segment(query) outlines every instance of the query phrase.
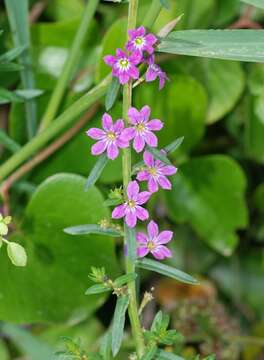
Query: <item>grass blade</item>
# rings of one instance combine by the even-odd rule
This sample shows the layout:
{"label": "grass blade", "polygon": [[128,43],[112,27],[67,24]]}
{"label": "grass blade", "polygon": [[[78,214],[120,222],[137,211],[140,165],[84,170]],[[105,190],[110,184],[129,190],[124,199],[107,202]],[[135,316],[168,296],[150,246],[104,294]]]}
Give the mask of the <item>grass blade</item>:
{"label": "grass blade", "polygon": [[189,284],[196,285],[198,284],[198,281],[191,276],[177,269],[154,260],[144,258],[142,259],[138,259],[136,263],[137,267],[148,270],[153,271],[172,278],[181,282]]}
{"label": "grass blade", "polygon": [[118,297],[117,301],[113,320],[112,335],[112,350],[113,356],[116,356],[120,349],[122,342],[124,330],[126,312],[129,304],[129,295],[123,295],[119,297]]}
{"label": "grass blade", "polygon": [[106,165],[107,165],[108,159],[106,154],[101,154],[103,155],[100,155],[96,163],[91,171],[85,184],[85,191],[87,191],[90,187],[94,185],[101,174]]}
{"label": "grass blade", "polygon": [[94,234],[105,235],[114,237],[118,237],[123,236],[121,232],[115,229],[109,228],[104,228],[99,225],[93,224],[84,224],[86,225],[81,225],[70,227],[64,229],[64,232],[71,235],[75,235]]}
{"label": "grass blade", "polygon": [[161,43],[158,47],[158,51],[167,53],[202,57],[254,62],[264,62],[264,50],[262,46],[264,39],[264,30],[187,30],[183,31],[174,31],[161,41]]}
{"label": "grass blade", "polygon": [[0,62],[10,62],[14,60],[25,51],[26,47],[27,46],[20,46],[12,49],[1,55],[0,56]]}
{"label": "grass blade", "polygon": [[62,99],[68,84],[71,79],[76,67],[80,54],[80,50],[83,46],[87,34],[87,30],[96,10],[99,0],[89,0],[84,11],[82,18],[71,48],[67,59],[63,67],[63,69],[53,92],[46,111],[40,125],[40,130],[45,129],[54,119],[59,108]]}
{"label": "grass blade", "polygon": [[14,153],[20,150],[21,146],[17,143],[11,138],[1,129],[0,130],[0,144],[4,145],[7,149]]}
{"label": "grass blade", "polygon": [[[35,84],[34,75],[32,69],[32,62],[30,52],[30,36],[28,16],[28,6],[29,8],[28,0],[5,0],[8,18],[10,25],[12,33],[14,43],[17,48],[26,47],[25,51],[21,52],[19,58],[19,62],[24,67],[20,71],[22,85],[23,89],[35,89]],[[36,103],[34,99],[30,99],[25,102],[26,117],[27,123],[27,127],[28,137],[31,138],[35,135],[36,131],[37,117],[37,108]]]}
{"label": "grass blade", "polygon": [[0,63],[0,72],[8,72],[21,71],[23,68],[24,67],[20,65],[15,63]]}

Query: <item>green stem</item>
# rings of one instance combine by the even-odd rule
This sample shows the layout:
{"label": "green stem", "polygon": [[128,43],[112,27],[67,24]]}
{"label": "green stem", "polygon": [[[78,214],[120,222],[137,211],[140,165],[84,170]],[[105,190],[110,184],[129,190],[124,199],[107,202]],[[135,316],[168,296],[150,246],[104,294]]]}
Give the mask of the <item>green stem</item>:
{"label": "green stem", "polygon": [[43,118],[40,125],[41,132],[44,129],[54,120],[67,86],[69,82],[76,67],[77,60],[86,37],[87,30],[96,10],[99,0],[89,0],[84,11],[83,16],[74,40],[70,51],[67,59],[65,63],[61,74],[58,80],[54,90]]}
{"label": "green stem", "polygon": [[15,154],[0,167],[0,181],[10,174],[15,168],[21,164],[37,151],[40,149],[57,135],[67,128],[73,123],[75,119],[79,117],[92,105],[97,101],[104,95],[105,95],[108,87],[111,81],[111,76],[107,76],[103,81],[78,100],[73,104],[56,119],[56,121],[52,122],[49,127],[35,137],[29,142],[19,151]]}
{"label": "green stem", "polygon": [[[130,301],[128,310],[129,314],[132,332],[136,347],[136,351],[139,358],[143,355],[144,351],[144,340],[140,321],[138,313],[138,308],[136,290],[136,286],[135,281],[128,284],[130,296]],[[126,190],[128,184],[131,178],[131,148],[123,149],[123,182],[124,190]],[[132,104],[132,83],[131,81],[124,86],[123,95],[123,117],[127,125],[128,123],[128,111]],[[127,25],[128,29],[132,29],[136,27],[138,0],[130,0],[129,7],[128,17],[128,21]],[[126,260],[126,272],[130,273],[135,271],[135,264],[127,255]],[[125,245],[128,241],[127,233],[126,229],[126,225],[124,225],[125,229],[124,234],[125,234],[124,239]]]}

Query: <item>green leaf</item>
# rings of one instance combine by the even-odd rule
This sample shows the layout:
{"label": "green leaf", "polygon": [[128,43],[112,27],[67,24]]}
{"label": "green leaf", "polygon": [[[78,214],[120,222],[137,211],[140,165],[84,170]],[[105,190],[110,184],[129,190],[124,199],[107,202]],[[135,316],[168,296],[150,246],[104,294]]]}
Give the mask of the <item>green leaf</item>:
{"label": "green leaf", "polygon": [[24,67],[20,65],[15,63],[0,63],[0,72],[6,72],[21,71],[23,68]]}
{"label": "green leaf", "polygon": [[115,278],[120,274],[116,258],[114,241],[101,235],[84,235],[73,238],[62,231],[67,226],[86,222],[97,223],[103,218],[109,217],[109,211],[103,204],[104,198],[98,189],[93,187],[87,193],[83,192],[85,178],[71,174],[59,174],[48,179],[37,188],[24,212],[23,226],[9,237],[9,241],[21,242],[25,247],[28,257],[28,263],[25,268],[19,269],[11,265],[4,251],[0,252],[1,293],[0,304],[0,318],[4,321],[20,323],[64,323],[73,318],[84,319],[102,305],[106,298],[104,294],[87,297],[83,295],[88,286],[93,284],[87,282],[87,269],[94,267],[105,267],[110,278]]}
{"label": "green leaf", "polygon": [[147,145],[147,148],[146,146],[147,151],[151,153],[153,155],[155,159],[159,160],[164,163],[168,165],[171,165],[171,163],[165,154],[162,153],[161,150],[160,150],[156,148],[151,147]]}
{"label": "green leaf", "polygon": [[1,55],[0,56],[0,62],[10,62],[14,60],[25,51],[26,47],[27,46],[21,46],[14,48]]}
{"label": "green leaf", "polygon": [[0,104],[6,104],[12,102],[23,102],[24,100],[14,92],[12,92],[6,89],[2,88],[0,88]]}
{"label": "green leaf", "polygon": [[168,53],[203,57],[225,59],[232,60],[258,62],[264,62],[264,51],[261,46],[264,40],[264,30],[188,30],[182,31],[172,32],[169,36],[164,39],[158,47],[158,51]]}
{"label": "green leaf", "polygon": [[24,248],[19,244],[14,242],[9,242],[7,246],[7,253],[13,265],[22,267],[26,266],[27,262],[27,255]]}
{"label": "green leaf", "polygon": [[207,123],[211,124],[223,118],[228,112],[232,110],[243,93],[245,86],[245,78],[244,73],[240,64],[235,62],[220,60],[205,59],[203,64],[204,76],[204,81],[207,92],[208,90],[209,102],[207,117]]}
{"label": "green leaf", "polygon": [[30,358],[30,360],[55,360],[56,358],[55,354],[55,350],[51,349],[48,345],[32,335],[27,331],[19,327],[12,324],[6,323],[2,323],[0,326],[1,331],[7,336],[12,339],[26,357]]}
{"label": "green leaf", "polygon": [[145,258],[141,259],[138,259],[136,263],[137,267],[148,270],[153,271],[172,278],[181,282],[189,284],[198,284],[197,280],[196,280],[191,276],[179,270],[167,265],[161,263],[157,261]]}
{"label": "green leaf", "polygon": [[122,342],[124,330],[126,312],[129,304],[129,295],[123,295],[119,297],[118,297],[115,309],[113,321],[112,332],[112,350],[113,356],[116,356],[120,349]]}
{"label": "green leaf", "polygon": [[87,191],[90,187],[94,185],[100,176],[108,161],[107,155],[105,154],[101,154],[103,155],[100,155],[95,165],[91,171],[85,184],[85,191]]}
{"label": "green leaf", "polygon": [[102,339],[100,343],[100,347],[99,351],[101,356],[102,356],[103,360],[112,360],[111,352],[111,348],[112,336],[111,330],[110,330],[106,332]]}
{"label": "green leaf", "polygon": [[7,348],[7,346],[3,340],[0,340],[0,359],[3,360],[10,360],[10,357],[9,352]]}
{"label": "green leaf", "polygon": [[[24,67],[20,71],[22,85],[24,89],[35,89],[35,81],[34,76],[31,56],[30,51],[30,34],[28,16],[29,4],[28,0],[22,0],[18,2],[15,0],[5,0],[6,9],[9,22],[12,29],[12,35],[15,47],[26,47],[25,51],[21,52],[19,56],[20,63]],[[29,138],[31,138],[35,135],[37,122],[37,109],[35,100],[31,99],[25,103],[26,114],[27,122],[27,129]]]}
{"label": "green leaf", "polygon": [[14,92],[17,94],[17,95],[22,97],[23,99],[28,100],[38,97],[43,94],[43,90],[37,89],[19,89]]}
{"label": "green leaf", "polygon": [[170,4],[168,0],[160,0],[161,5],[165,8],[168,9],[170,9]]}
{"label": "green leaf", "polygon": [[175,151],[180,147],[184,140],[184,137],[180,137],[176,139],[171,143],[166,146],[165,146],[164,150],[169,154],[174,152]]}
{"label": "green leaf", "polygon": [[157,353],[157,360],[183,360],[185,359],[181,357],[174,354],[173,353],[162,350],[159,349]]}
{"label": "green leaf", "polygon": [[264,5],[263,0],[240,0],[243,2],[247,4],[252,5],[259,8],[264,9]]}
{"label": "green leaf", "polygon": [[107,206],[116,206],[123,203],[123,199],[107,199],[106,201],[105,199],[104,205]]}
{"label": "green leaf", "polygon": [[123,236],[121,232],[115,229],[111,228],[104,228],[99,225],[93,224],[86,224],[84,225],[79,225],[71,227],[66,228],[65,227],[64,232],[71,235],[75,235],[94,234],[99,234],[114,237],[118,237]]}
{"label": "green leaf", "polygon": [[105,105],[106,110],[109,111],[113,106],[117,98],[119,91],[121,85],[120,84],[118,78],[114,77],[113,76],[111,83],[108,88],[106,96]]}
{"label": "green leaf", "polygon": [[109,292],[111,289],[107,287],[103,284],[97,284],[92,286],[86,290],[85,295],[91,295],[98,294],[106,292]]}
{"label": "green leaf", "polygon": [[135,280],[137,278],[137,274],[135,273],[130,273],[123,275],[119,277],[116,279],[115,279],[114,283],[116,287],[121,287],[126,284],[130,282]]}
{"label": "green leaf", "polygon": [[131,228],[126,225],[125,224],[125,228],[127,243],[127,255],[131,262],[134,262],[136,258],[136,249],[137,245],[136,240],[136,235],[135,228]]}
{"label": "green leaf", "polygon": [[157,346],[156,345],[152,345],[154,346],[147,347],[144,354],[141,358],[140,360],[150,360],[154,359],[154,357],[156,354],[157,350]]}
{"label": "green leaf", "polygon": [[18,143],[17,143],[2,130],[0,128],[0,144],[4,145],[7,149],[14,153],[18,151],[21,147]]}
{"label": "green leaf", "polygon": [[211,155],[190,160],[181,166],[181,171],[175,176],[172,179],[173,188],[170,194],[166,194],[168,209],[171,218],[178,222],[191,224],[194,229],[203,240],[207,242],[210,246],[224,255],[229,256],[234,250],[238,241],[236,230],[246,227],[248,220],[247,208],[245,201],[246,178],[240,166],[232,159],[223,155]]}

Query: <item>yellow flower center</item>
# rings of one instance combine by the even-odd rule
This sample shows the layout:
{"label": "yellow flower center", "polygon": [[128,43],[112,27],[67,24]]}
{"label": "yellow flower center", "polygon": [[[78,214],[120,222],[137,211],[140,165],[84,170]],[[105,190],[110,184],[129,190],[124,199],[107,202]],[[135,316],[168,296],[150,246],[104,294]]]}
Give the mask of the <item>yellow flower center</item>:
{"label": "yellow flower center", "polygon": [[141,124],[136,125],[136,127],[139,133],[140,132],[144,132],[145,130],[145,125],[141,123]]}
{"label": "yellow flower center", "polygon": [[155,245],[153,241],[149,241],[147,244],[147,248],[151,251],[155,249],[156,246]]}
{"label": "yellow flower center", "polygon": [[128,200],[128,205],[130,208],[134,208],[136,204],[134,200]]}
{"label": "yellow flower center", "polygon": [[129,63],[130,62],[126,59],[122,59],[119,61],[120,67],[124,69],[128,67]]}
{"label": "yellow flower center", "polygon": [[142,37],[137,37],[135,40],[136,45],[142,45],[143,41]]}
{"label": "yellow flower center", "polygon": [[116,140],[116,136],[114,132],[111,131],[107,133],[107,138],[112,141]]}
{"label": "yellow flower center", "polygon": [[153,176],[156,176],[157,174],[157,169],[155,167],[152,167],[148,168],[149,173]]}

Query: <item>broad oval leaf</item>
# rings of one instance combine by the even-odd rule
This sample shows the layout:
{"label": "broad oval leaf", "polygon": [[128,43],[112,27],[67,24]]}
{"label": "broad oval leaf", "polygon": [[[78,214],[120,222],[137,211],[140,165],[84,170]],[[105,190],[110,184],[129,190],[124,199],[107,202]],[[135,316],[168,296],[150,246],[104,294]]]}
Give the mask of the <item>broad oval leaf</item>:
{"label": "broad oval leaf", "polygon": [[13,242],[9,242],[7,246],[7,253],[13,265],[22,267],[26,266],[27,262],[27,255],[25,250],[24,247],[17,243]]}
{"label": "broad oval leaf", "polygon": [[264,30],[186,30],[173,32],[164,39],[158,47],[158,51],[168,53],[203,57],[254,62],[264,62],[264,50],[262,46],[264,39]]}
{"label": "broad oval leaf", "polygon": [[99,234],[109,236],[115,237],[119,237],[123,235],[122,234],[121,232],[115,229],[111,228],[105,228],[95,224],[83,224],[85,225],[80,225],[69,227],[64,229],[64,232],[71,235]]}
{"label": "broad oval leaf", "polygon": [[172,278],[181,282],[189,284],[198,284],[198,281],[191,276],[177,269],[159,262],[157,261],[146,258],[142,258],[144,259],[138,259],[136,263],[137,267],[147,270],[153,271]]}
{"label": "broad oval leaf", "polygon": [[214,249],[224,255],[228,256],[232,254],[238,242],[238,237],[235,231],[243,228],[247,225],[248,219],[248,214],[245,200],[246,180],[245,176],[239,165],[232,159],[223,155],[211,155],[192,159],[181,166],[181,171],[172,180],[173,188],[170,194],[166,194],[169,216],[176,221],[183,223],[188,222],[203,240],[209,244]]}
{"label": "broad oval leaf", "polygon": [[125,317],[126,313],[129,303],[129,295],[123,295],[119,297],[118,298],[116,304],[113,321],[112,332],[112,350],[113,356],[116,356],[120,349],[123,337],[125,321]]}

